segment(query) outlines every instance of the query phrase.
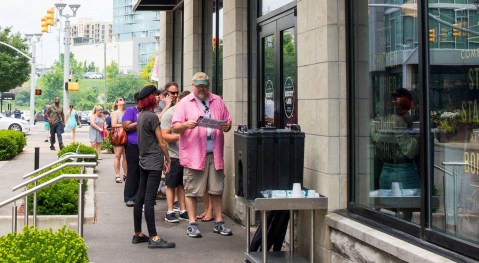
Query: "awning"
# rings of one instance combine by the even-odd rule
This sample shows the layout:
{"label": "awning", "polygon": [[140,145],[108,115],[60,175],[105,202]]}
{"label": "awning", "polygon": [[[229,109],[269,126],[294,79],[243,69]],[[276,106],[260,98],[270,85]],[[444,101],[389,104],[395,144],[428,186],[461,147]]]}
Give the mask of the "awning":
{"label": "awning", "polygon": [[182,0],[135,0],[133,1],[132,2],[132,7],[133,11],[166,11],[171,10]]}

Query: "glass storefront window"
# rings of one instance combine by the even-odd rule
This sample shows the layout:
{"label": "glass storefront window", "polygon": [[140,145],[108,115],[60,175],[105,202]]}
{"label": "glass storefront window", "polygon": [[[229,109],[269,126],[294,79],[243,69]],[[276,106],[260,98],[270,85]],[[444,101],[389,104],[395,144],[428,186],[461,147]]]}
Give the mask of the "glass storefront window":
{"label": "glass storefront window", "polygon": [[294,0],[260,0],[259,3],[258,13],[258,17],[263,16],[271,12],[272,11],[277,9],[289,3],[294,2]]}
{"label": "glass storefront window", "polygon": [[183,40],[183,7],[181,7],[174,11],[173,12],[173,81],[179,84],[180,87],[183,87]]}
{"label": "glass storefront window", "polygon": [[479,90],[479,60],[478,51],[479,27],[477,23],[479,16],[475,7],[466,1],[457,1],[438,6],[430,0],[429,5],[429,13],[435,15],[429,17],[429,45],[430,59],[429,72],[430,84],[429,88],[430,100],[430,122],[434,139],[431,151],[433,158],[433,176],[430,183],[433,190],[433,199],[438,198],[438,206],[433,208],[430,214],[432,228],[447,235],[462,239],[479,244],[479,143],[476,135],[479,135],[479,110],[478,106]]}
{"label": "glass storefront window", "polygon": [[[479,52],[479,13],[471,0],[430,0],[425,3],[428,7],[419,14],[418,1],[384,0],[373,1],[359,0],[350,2],[351,18],[349,36],[351,95],[352,107],[350,113],[352,117],[351,142],[352,157],[350,210],[433,243],[443,246],[454,244],[451,249],[476,259],[479,246]],[[420,15],[427,17],[427,27],[419,28]],[[424,39],[427,43],[420,43],[419,39]],[[421,30],[426,35],[419,37]]]}
{"label": "glass storefront window", "polygon": [[211,79],[211,89],[215,94],[222,95],[223,91],[223,0],[217,0],[215,1],[203,1],[205,13],[204,20],[205,25],[204,28],[203,39],[204,43],[203,47],[204,61],[204,67],[203,71],[209,75]]}
{"label": "glass storefront window", "polygon": [[417,38],[416,17],[408,15],[394,4],[370,4],[366,1],[359,1],[360,11],[370,16],[357,15],[364,21],[356,21],[362,25],[354,28],[356,37],[354,45],[360,49],[355,52],[355,92],[358,96],[355,101],[355,127],[357,150],[355,154],[355,165],[357,169],[355,176],[355,193],[354,200],[358,204],[380,213],[418,224],[420,213],[420,185],[418,169],[421,158],[419,154],[419,117],[416,110],[420,107],[417,98],[417,48],[414,42]]}

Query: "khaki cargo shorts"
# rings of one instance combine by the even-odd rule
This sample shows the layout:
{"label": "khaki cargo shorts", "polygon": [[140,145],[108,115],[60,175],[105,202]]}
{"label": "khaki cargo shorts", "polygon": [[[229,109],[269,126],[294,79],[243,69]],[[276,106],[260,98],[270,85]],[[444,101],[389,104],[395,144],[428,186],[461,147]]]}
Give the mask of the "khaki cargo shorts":
{"label": "khaki cargo shorts", "polygon": [[222,195],[224,186],[224,170],[215,170],[213,154],[211,153],[206,155],[206,163],[204,171],[191,169],[186,167],[184,167],[183,183],[185,192],[185,196],[192,197],[202,197],[206,191],[212,195]]}

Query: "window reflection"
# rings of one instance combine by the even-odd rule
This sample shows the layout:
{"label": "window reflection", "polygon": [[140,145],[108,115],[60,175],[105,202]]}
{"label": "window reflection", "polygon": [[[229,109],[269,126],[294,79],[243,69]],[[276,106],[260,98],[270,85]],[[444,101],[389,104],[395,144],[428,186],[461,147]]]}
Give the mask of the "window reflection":
{"label": "window reflection", "polygon": [[434,138],[433,149],[433,155],[434,169],[431,184],[433,191],[433,198],[437,197],[440,201],[437,209],[433,209],[431,216],[433,229],[447,234],[456,237],[479,244],[479,172],[478,168],[479,146],[476,135],[479,131],[479,116],[477,102],[479,95],[479,57],[477,53],[479,46],[479,28],[478,23],[479,15],[472,1],[453,1],[439,5],[434,1],[429,1],[429,38],[430,58],[431,62],[429,68],[431,107],[430,113],[432,132]]}
{"label": "window reflection", "polygon": [[204,47],[204,53],[205,72],[210,72],[212,86],[211,90],[218,95],[222,95],[223,85],[223,12],[223,0],[218,0],[216,1],[204,1],[205,15],[204,21],[205,23],[205,31],[203,35]]}
{"label": "window reflection", "polygon": [[259,4],[259,7],[258,12],[259,12],[258,16],[262,16],[268,14],[268,13],[277,9],[289,3],[294,2],[294,0],[261,0]]}
{"label": "window reflection", "polygon": [[360,26],[356,27],[357,42],[354,46],[360,49],[355,52],[356,92],[355,123],[358,144],[355,161],[358,168],[355,180],[356,192],[355,199],[357,203],[379,212],[410,222],[419,223],[420,209],[420,182],[418,168],[420,163],[418,134],[419,120],[418,110],[420,106],[417,99],[417,57],[417,18],[415,12],[404,12],[412,7],[402,8],[403,1],[360,1],[363,9],[354,11],[360,14],[369,14],[366,21],[359,22]]}
{"label": "window reflection", "polygon": [[275,93],[274,95],[275,87],[274,88],[275,80],[275,69],[274,65],[275,61],[275,54],[274,49],[275,43],[275,39],[273,34],[262,39],[263,49],[263,61],[264,69],[263,74],[264,86],[265,108],[264,110],[265,114],[265,122],[267,126],[277,127],[277,119],[275,123],[275,116],[277,113],[275,107]]}

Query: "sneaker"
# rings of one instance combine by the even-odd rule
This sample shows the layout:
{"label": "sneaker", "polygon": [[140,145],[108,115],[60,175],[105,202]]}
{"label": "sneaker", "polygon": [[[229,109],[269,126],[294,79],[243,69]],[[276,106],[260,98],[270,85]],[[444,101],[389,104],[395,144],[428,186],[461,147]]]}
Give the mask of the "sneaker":
{"label": "sneaker", "polygon": [[127,207],[134,207],[135,203],[134,201],[128,200],[130,201],[126,201],[125,203]]}
{"label": "sneaker", "polygon": [[216,233],[220,234],[224,236],[228,236],[232,235],[232,233],[231,229],[227,228],[224,222],[222,221],[218,222],[215,222],[213,232]]}
{"label": "sneaker", "polygon": [[180,207],[178,202],[176,202],[178,201],[174,202],[173,207],[173,211],[178,212],[180,212]]}
{"label": "sneaker", "polygon": [[54,146],[50,146],[50,150],[55,150],[55,147]]}
{"label": "sneaker", "polygon": [[179,221],[178,216],[177,218],[176,213],[172,212],[173,213],[166,213],[165,220],[166,221],[170,223],[178,223]]}
{"label": "sneaker", "polygon": [[201,237],[201,233],[198,227],[198,224],[194,223],[192,223],[188,225],[187,230],[187,235],[194,238],[199,238]]}
{"label": "sneaker", "polygon": [[171,242],[167,242],[167,241],[162,239],[157,236],[155,237],[149,241],[148,248],[173,248],[175,247],[175,243]]}
{"label": "sneaker", "polygon": [[63,144],[59,144],[60,151],[61,150],[65,147],[64,146]]}
{"label": "sneaker", "polygon": [[133,235],[132,242],[132,244],[136,244],[141,243],[148,242],[150,241],[149,237],[143,234],[141,236]]}
{"label": "sneaker", "polygon": [[189,217],[187,211],[186,211],[182,213],[179,213],[179,219],[189,221]]}

